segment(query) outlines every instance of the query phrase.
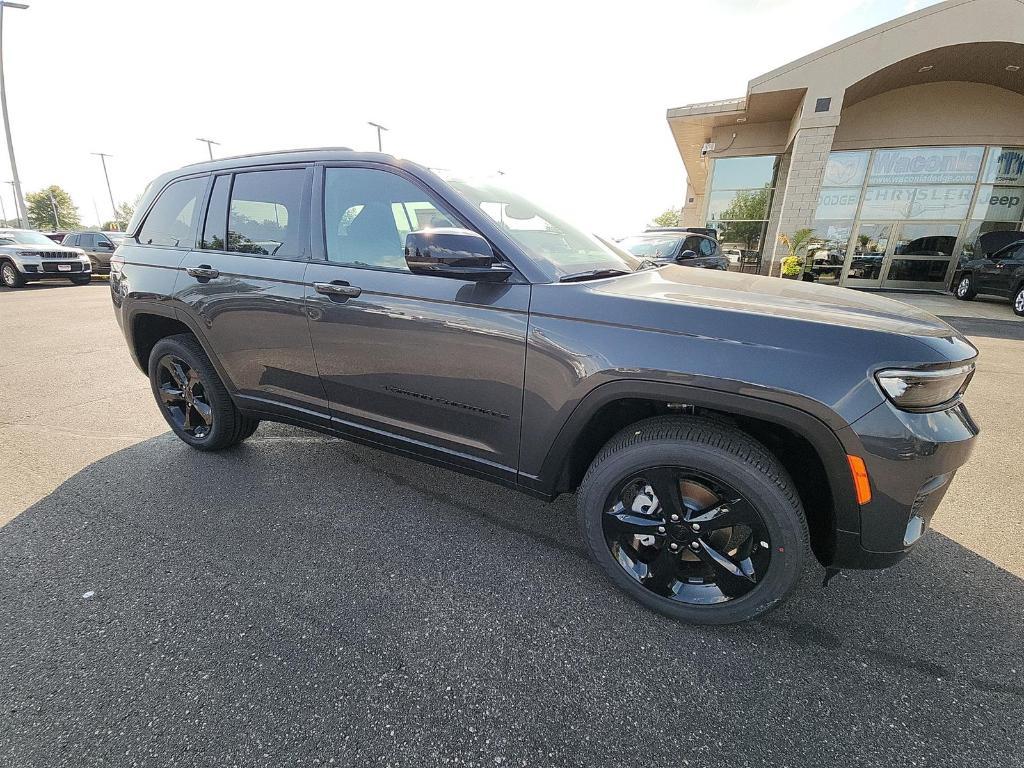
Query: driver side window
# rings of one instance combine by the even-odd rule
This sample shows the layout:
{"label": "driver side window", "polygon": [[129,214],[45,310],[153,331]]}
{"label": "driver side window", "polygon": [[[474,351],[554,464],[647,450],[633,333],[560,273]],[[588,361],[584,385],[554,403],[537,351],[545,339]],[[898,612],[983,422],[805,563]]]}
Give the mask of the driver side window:
{"label": "driver side window", "polygon": [[407,270],[404,254],[405,237],[409,232],[433,228],[460,226],[420,187],[393,173],[367,168],[326,168],[324,184],[324,221],[328,261],[357,266]]}

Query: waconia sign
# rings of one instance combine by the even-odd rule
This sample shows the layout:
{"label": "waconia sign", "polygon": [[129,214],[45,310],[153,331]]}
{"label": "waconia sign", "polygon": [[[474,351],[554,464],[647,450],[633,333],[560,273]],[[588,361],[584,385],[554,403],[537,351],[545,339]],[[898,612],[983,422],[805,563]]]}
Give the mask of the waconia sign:
{"label": "waconia sign", "polygon": [[869,184],[974,184],[978,179],[984,155],[984,147],[939,147],[935,148],[914,148],[883,150],[876,150],[868,178]]}

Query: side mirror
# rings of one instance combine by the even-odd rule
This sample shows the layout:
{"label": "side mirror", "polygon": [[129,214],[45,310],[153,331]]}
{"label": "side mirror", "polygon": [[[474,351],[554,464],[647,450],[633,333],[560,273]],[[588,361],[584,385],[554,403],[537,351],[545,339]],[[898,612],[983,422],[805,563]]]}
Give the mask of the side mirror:
{"label": "side mirror", "polygon": [[97,248],[108,250],[113,250],[114,248],[113,244],[108,241],[98,241],[96,245]]}
{"label": "side mirror", "polygon": [[692,250],[684,250],[677,258],[679,261],[692,259],[697,258],[697,253]]}
{"label": "side mirror", "polygon": [[513,271],[509,266],[494,263],[494,253],[488,242],[478,234],[469,230],[457,228],[438,228],[410,232],[406,237],[405,257],[409,270],[415,274],[430,275],[482,282],[499,282],[507,280]]}

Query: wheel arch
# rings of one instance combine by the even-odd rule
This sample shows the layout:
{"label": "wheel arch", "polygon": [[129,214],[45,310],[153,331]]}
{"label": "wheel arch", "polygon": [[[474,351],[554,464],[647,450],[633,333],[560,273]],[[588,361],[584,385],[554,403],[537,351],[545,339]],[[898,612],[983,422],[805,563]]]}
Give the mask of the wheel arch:
{"label": "wheel arch", "polygon": [[186,333],[194,336],[229,392],[233,394],[235,389],[217,357],[212,351],[209,343],[193,319],[176,311],[172,308],[160,305],[142,305],[134,307],[128,319],[127,326],[130,330],[128,336],[130,349],[137,366],[144,373],[148,375],[148,366],[149,354],[160,339],[179,334]]}
{"label": "wheel arch", "polygon": [[681,416],[697,413],[724,419],[761,443],[780,461],[794,481],[807,514],[815,556],[823,563],[830,563],[834,554],[837,529],[860,533],[860,514],[844,448],[833,428],[811,413],[792,406],[756,397],[681,385],[639,381],[621,381],[599,386],[580,402],[564,425],[550,448],[537,478],[520,478],[546,497],[575,490],[594,457],[612,436],[631,424],[653,415],[674,414]]}

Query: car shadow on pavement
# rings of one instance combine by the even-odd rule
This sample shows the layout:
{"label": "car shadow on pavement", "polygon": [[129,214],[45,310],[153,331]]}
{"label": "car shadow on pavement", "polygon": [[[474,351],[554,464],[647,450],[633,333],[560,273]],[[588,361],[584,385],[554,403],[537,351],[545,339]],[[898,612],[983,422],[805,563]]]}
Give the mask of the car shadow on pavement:
{"label": "car shadow on pavement", "polygon": [[475,479],[289,427],[263,424],[253,440],[222,454],[200,454],[166,434],[117,452],[81,471],[0,531],[0,687],[4,700],[0,762],[7,765],[111,763],[289,765],[316,759],[344,764],[439,765],[456,758],[481,765],[819,765],[846,756],[840,764],[1010,765],[1019,760],[1024,709],[1024,582],[938,533],[931,533],[909,560],[886,572],[844,574],[823,591],[817,568],[785,604],[761,620],[731,627],[688,627],[646,610],[608,584],[583,552],[571,497],[546,504]]}

